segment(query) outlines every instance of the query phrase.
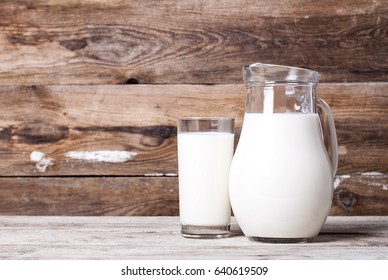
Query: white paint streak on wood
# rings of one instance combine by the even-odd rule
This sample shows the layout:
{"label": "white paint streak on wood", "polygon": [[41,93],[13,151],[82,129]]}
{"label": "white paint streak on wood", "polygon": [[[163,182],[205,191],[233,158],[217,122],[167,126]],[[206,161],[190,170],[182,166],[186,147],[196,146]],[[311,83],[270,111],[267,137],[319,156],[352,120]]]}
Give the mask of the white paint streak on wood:
{"label": "white paint streak on wood", "polygon": [[339,146],[338,147],[338,155],[345,155],[347,154],[347,150],[346,146],[341,145]]}
{"label": "white paint streak on wood", "polygon": [[146,177],[164,177],[162,176],[171,177],[176,177],[179,175],[175,173],[160,173],[154,172],[156,173],[147,173],[143,175]]}
{"label": "white paint streak on wood", "polygon": [[165,173],[165,176],[170,177],[176,177],[179,175],[175,173]]}
{"label": "white paint streak on wood", "polygon": [[340,185],[341,181],[342,180],[338,177],[336,177],[334,181],[334,189],[335,189]]}
{"label": "white paint streak on wood", "polygon": [[45,172],[48,166],[53,165],[53,159],[48,157],[46,157],[44,153],[39,151],[32,151],[30,155],[30,160],[37,163],[35,164],[36,168],[36,171],[41,172]]}
{"label": "white paint streak on wood", "polygon": [[[355,174],[355,178],[359,177],[361,174],[361,177],[359,181],[360,182],[362,183],[364,181],[362,177],[362,176],[367,177],[382,177],[387,176],[383,173],[379,172],[376,172],[372,171],[374,172],[369,172],[359,173]],[[341,183],[345,180],[350,178],[352,176],[350,175],[338,175],[335,177],[334,184],[334,189],[338,188]],[[376,187],[380,188],[384,190],[388,190],[388,184],[377,182],[367,182],[367,185],[372,187]]]}
{"label": "white paint streak on wood", "polygon": [[388,190],[388,184],[381,183],[375,182],[372,182],[368,183],[368,186],[382,188],[380,189],[387,190]]}
{"label": "white paint streak on wood", "polygon": [[376,183],[372,183],[368,185],[373,186],[377,187],[376,186],[383,189],[384,190],[388,190],[388,184],[386,184],[380,183],[382,184]]}
{"label": "white paint streak on wood", "polygon": [[[374,171],[370,172],[366,172],[360,174],[363,176],[370,177],[381,177],[386,176],[385,174],[380,172]],[[380,189],[387,190],[388,190],[388,184],[377,182],[368,182],[368,186],[382,188]]]}
{"label": "white paint streak on wood", "polygon": [[334,189],[335,189],[340,185],[343,180],[351,178],[350,177],[350,175],[338,175],[335,177],[334,184]]}
{"label": "white paint streak on wood", "polygon": [[66,157],[79,160],[82,160],[90,162],[101,162],[116,163],[120,163],[128,161],[134,159],[134,158],[137,154],[136,152],[122,151],[111,151],[105,150],[107,151],[70,151],[65,154]]}
{"label": "white paint streak on wood", "polygon": [[360,174],[363,176],[384,176],[384,173],[379,172],[375,172],[374,171],[370,172],[366,172]]}
{"label": "white paint streak on wood", "polygon": [[159,177],[164,176],[164,173],[147,173],[143,175],[146,177]]}

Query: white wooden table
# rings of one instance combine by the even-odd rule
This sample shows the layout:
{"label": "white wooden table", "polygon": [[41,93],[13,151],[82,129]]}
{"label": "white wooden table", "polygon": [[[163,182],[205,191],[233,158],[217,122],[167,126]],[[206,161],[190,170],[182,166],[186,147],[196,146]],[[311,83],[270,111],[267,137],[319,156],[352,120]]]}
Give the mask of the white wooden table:
{"label": "white wooden table", "polygon": [[321,233],[312,243],[304,244],[271,244],[249,241],[241,232],[236,222],[232,219],[232,237],[224,239],[210,240],[187,239],[180,236],[179,217],[74,217],[54,216],[50,217],[34,216],[0,216],[0,259],[55,259],[59,260],[68,259],[195,259],[273,259],[277,260],[286,259],[388,259],[388,216],[378,217],[329,217]]}

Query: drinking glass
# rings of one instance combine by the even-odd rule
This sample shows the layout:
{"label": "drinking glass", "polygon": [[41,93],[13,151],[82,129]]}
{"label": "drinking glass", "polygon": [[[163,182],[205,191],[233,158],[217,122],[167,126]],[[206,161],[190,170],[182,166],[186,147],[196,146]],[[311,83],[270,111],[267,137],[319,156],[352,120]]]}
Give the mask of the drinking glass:
{"label": "drinking glass", "polygon": [[179,202],[180,210],[181,232],[184,237],[195,238],[216,238],[227,237],[230,233],[230,225],[231,209],[229,197],[229,170],[232,159],[234,146],[234,119],[226,117],[210,118],[198,118],[182,118],[178,119],[178,158],[179,180]]}

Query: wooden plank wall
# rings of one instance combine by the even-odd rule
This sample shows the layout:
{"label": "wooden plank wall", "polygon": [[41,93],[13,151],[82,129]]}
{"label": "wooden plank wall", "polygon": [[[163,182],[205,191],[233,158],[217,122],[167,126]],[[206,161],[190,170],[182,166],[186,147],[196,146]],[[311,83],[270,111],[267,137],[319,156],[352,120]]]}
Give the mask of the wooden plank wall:
{"label": "wooden plank wall", "polygon": [[237,142],[244,112],[245,90],[242,83],[241,68],[245,63],[262,62],[313,68],[322,74],[318,92],[332,107],[337,128],[340,158],[331,215],[388,215],[388,0],[329,0],[324,3],[310,0],[202,0],[198,1],[158,0],[137,1],[133,0],[1,0],[0,8],[0,215],[178,215],[178,180],[176,145],[176,118],[180,116],[234,116],[237,121]]}

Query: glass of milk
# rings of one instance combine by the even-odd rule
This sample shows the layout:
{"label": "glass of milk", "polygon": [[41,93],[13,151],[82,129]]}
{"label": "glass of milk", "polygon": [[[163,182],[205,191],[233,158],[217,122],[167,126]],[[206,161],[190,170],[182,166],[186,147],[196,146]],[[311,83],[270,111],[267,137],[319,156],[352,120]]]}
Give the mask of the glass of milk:
{"label": "glass of milk", "polygon": [[179,202],[180,210],[181,232],[184,237],[195,238],[218,238],[227,237],[230,232],[230,225],[231,209],[229,197],[229,170],[232,159],[234,146],[234,118],[220,117],[218,118],[182,118],[178,119],[178,158],[179,180]]}

